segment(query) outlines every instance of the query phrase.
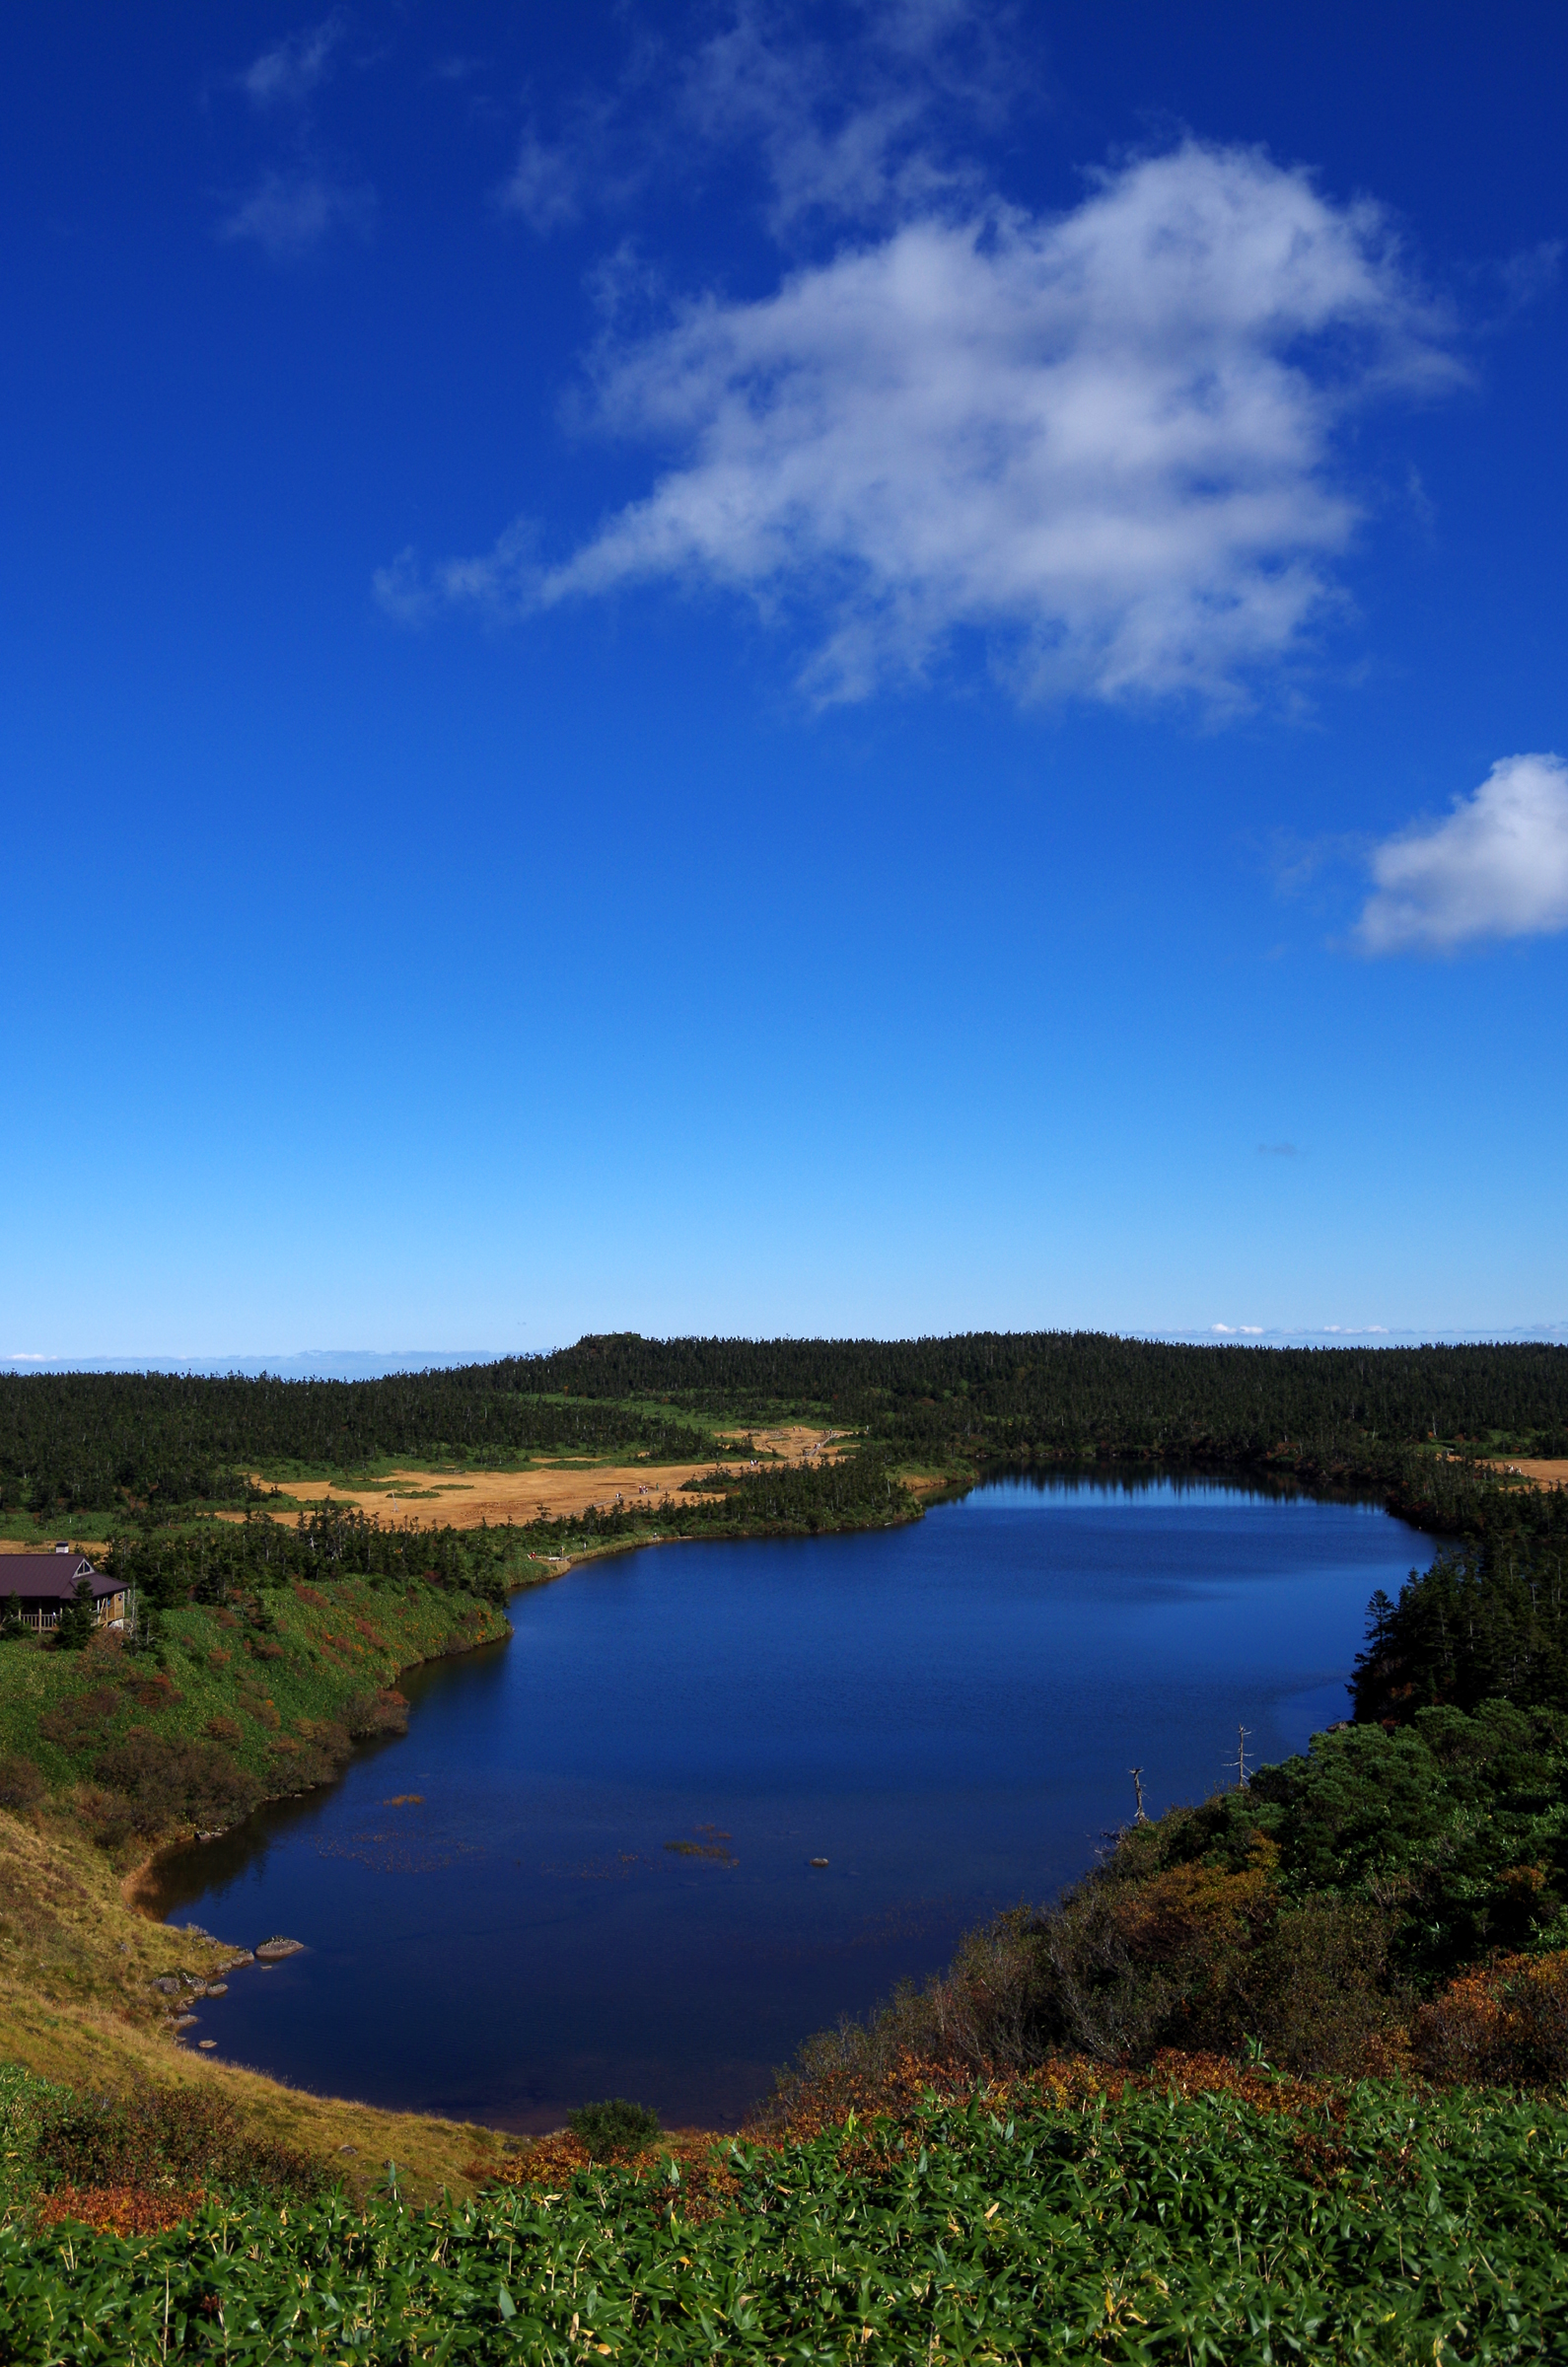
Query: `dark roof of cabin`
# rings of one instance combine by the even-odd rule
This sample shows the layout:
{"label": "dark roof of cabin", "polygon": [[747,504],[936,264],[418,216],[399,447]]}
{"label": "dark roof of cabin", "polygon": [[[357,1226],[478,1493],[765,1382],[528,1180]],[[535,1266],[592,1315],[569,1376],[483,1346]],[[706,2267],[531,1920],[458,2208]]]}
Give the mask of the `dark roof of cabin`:
{"label": "dark roof of cabin", "polygon": [[24,1602],[49,1600],[65,1602],[74,1598],[78,1577],[86,1575],[91,1582],[95,1602],[123,1591],[120,1582],[102,1576],[84,1554],[52,1553],[0,1554],[0,1607],[15,1593]]}

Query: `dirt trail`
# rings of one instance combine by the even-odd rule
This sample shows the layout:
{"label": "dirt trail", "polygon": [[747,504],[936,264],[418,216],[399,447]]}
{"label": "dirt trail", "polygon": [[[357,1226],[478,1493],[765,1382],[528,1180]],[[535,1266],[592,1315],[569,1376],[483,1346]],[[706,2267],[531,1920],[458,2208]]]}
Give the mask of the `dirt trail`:
{"label": "dirt trail", "polygon": [[1489,1459],[1489,1467],[1501,1472],[1526,1476],[1538,1486],[1547,1487],[1568,1485],[1568,1459],[1525,1459],[1514,1461],[1499,1459]]}

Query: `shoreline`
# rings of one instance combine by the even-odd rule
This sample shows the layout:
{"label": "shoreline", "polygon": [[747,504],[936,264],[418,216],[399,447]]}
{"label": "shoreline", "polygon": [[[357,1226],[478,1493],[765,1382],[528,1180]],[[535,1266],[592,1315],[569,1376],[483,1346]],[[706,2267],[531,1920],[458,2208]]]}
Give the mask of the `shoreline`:
{"label": "shoreline", "polygon": [[[172,1856],[200,1844],[201,1835],[195,1832],[160,1841],[149,1854],[119,1877],[118,1894],[128,1909],[156,1927],[168,1927],[166,1917],[155,1912],[156,1873],[161,1864]],[[514,1632],[510,1619],[503,1614],[505,1633],[476,1637],[457,1650],[419,1654],[396,1665],[393,1682],[411,1671],[442,1659],[455,1659],[510,1641]],[[222,1838],[241,1831],[253,1816],[300,1794],[280,1791],[264,1794],[234,1827],[225,1829]],[[304,1787],[306,1791],[324,1790],[340,1781],[364,1745],[377,1737],[365,1736],[354,1738],[350,1755],[325,1782],[314,1782]],[[535,1577],[511,1590],[517,1595],[549,1581]],[[216,1944],[225,1947],[242,1945],[219,1940]]]}
{"label": "shoreline", "polygon": [[[956,1501],[987,1482],[1043,1471],[1114,1478],[1121,1471],[1208,1474],[1274,1480],[1281,1488],[1333,1499],[1358,1496],[1414,1528],[1438,1535],[1450,1534],[1420,1506],[1412,1505],[1390,1475],[1349,1470],[1332,1474],[1317,1465],[1278,1458],[1273,1451],[1172,1457],[1154,1450],[1106,1454],[1049,1450],[1017,1457],[987,1459],[976,1468],[918,1474],[901,1480],[915,1507],[897,1527],[923,1517],[929,1506]],[[723,1543],[795,1538],[861,1535],[887,1523],[849,1523],[809,1533],[784,1525],[717,1536],[660,1533],[611,1537],[561,1554],[534,1553],[536,1573],[511,1588],[507,1600],[563,1578],[580,1565],[658,1545]],[[119,1893],[130,1910],[158,1925],[166,1919],[155,1912],[157,1869],[164,1860],[195,1845],[196,1834],[164,1841],[122,1876]],[[457,1658],[509,1639],[514,1630],[508,1616],[505,1635],[476,1638],[457,1652],[418,1655],[397,1665],[396,1678],[437,1658]],[[295,1795],[282,1791],[264,1795],[248,1815],[251,1817]],[[353,1762],[352,1755],[329,1780],[338,1782]]]}

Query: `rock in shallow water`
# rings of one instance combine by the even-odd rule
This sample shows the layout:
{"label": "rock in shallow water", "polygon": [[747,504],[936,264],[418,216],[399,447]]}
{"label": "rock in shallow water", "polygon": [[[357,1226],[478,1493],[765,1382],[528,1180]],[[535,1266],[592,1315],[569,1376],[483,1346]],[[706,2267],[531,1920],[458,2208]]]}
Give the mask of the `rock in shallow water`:
{"label": "rock in shallow water", "polygon": [[287,1937],[276,1936],[261,1943],[254,1952],[256,1959],[262,1962],[273,1962],[303,1951],[305,1944]]}

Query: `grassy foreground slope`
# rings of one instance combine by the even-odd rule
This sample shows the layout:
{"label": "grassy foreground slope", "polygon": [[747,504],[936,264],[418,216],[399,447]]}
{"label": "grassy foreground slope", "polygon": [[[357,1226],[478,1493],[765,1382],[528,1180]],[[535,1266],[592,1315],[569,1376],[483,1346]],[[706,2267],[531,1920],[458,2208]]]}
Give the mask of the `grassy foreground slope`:
{"label": "grassy foreground slope", "polygon": [[[503,2160],[505,2139],[486,2129],[309,2095],[236,2066],[214,2062],[170,2042],[166,1996],[154,1983],[177,1978],[187,1997],[195,1984],[222,1977],[237,1950],[223,1941],[150,1921],[126,1904],[115,1869],[67,1815],[44,1808],[21,1816],[0,1811],[0,1898],[3,1901],[3,1938],[0,1942],[0,2059],[89,2098],[174,2092],[225,2099],[256,2141],[289,2147],[331,2165],[351,2195],[382,2180],[389,2158],[398,2164],[411,2196],[468,2191],[475,2172]],[[15,2132],[5,2132],[8,2158],[20,2147]],[[0,2203],[16,2206],[0,2174]]]}

